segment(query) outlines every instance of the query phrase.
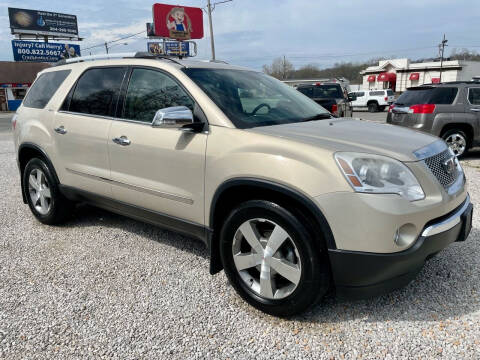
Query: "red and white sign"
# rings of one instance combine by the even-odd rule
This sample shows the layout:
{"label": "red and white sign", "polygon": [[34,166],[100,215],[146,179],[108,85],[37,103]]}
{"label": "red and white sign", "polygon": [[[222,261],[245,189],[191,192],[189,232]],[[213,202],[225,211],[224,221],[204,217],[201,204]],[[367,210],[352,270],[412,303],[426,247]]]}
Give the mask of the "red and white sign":
{"label": "red and white sign", "polygon": [[178,40],[201,39],[204,33],[203,28],[203,13],[201,8],[173,5],[161,4],[157,3],[153,5],[153,16],[155,36],[170,38]]}
{"label": "red and white sign", "polygon": [[409,79],[409,80],[416,81],[414,80],[419,80],[420,74],[421,73],[411,73]]}

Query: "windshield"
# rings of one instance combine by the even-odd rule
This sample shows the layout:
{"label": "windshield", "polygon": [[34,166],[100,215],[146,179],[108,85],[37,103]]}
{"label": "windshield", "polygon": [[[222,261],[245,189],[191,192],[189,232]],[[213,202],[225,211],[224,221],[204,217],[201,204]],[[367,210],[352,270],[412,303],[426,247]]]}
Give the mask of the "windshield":
{"label": "windshield", "polygon": [[291,87],[263,73],[244,70],[195,68],[182,69],[216,104],[229,118],[237,128],[249,128],[263,126],[284,124],[312,120],[318,118],[319,114],[330,114],[324,108]]}
{"label": "windshield", "polygon": [[413,88],[409,89],[405,92],[396,100],[396,104],[400,106],[409,106],[417,104],[452,104],[456,96],[458,89],[450,87],[440,87],[432,88],[426,87],[424,88]]}

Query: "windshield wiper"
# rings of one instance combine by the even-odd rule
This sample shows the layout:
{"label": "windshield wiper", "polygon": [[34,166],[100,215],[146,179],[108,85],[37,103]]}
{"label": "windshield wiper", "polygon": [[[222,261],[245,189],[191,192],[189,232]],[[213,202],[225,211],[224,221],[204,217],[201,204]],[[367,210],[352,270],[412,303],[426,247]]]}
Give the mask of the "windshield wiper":
{"label": "windshield wiper", "polygon": [[302,122],[313,121],[315,120],[330,119],[334,117],[331,114],[327,113],[320,113],[315,115],[314,116],[305,118],[300,121]]}

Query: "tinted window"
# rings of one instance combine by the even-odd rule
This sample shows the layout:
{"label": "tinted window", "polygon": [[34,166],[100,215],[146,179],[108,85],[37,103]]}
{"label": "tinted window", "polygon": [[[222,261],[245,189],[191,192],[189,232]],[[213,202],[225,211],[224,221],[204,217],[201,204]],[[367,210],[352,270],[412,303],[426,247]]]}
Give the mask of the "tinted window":
{"label": "tinted window", "polygon": [[217,105],[229,118],[237,128],[247,128],[298,122],[317,117],[329,118],[329,113],[319,105],[293,88],[265,74],[253,71],[226,69],[185,68],[183,70]]}
{"label": "tinted window", "polygon": [[356,95],[358,97],[363,97],[365,94],[365,92],[357,92]]}
{"label": "tinted window", "polygon": [[311,98],[313,97],[313,87],[311,86],[307,87],[300,87],[296,89],[305,95]]}
{"label": "tinted window", "polygon": [[186,106],[194,111],[194,102],[178,83],[169,76],[161,72],[148,69],[134,69],[131,76],[125,101],[124,113],[124,117],[128,119],[141,121],[151,123],[156,112],[160,109],[175,106]]}
{"label": "tinted window", "polygon": [[386,93],[383,91],[370,91],[370,96],[382,96]]}
{"label": "tinted window", "polygon": [[426,87],[424,88],[416,88],[410,89],[405,92],[397,99],[396,103],[403,106],[410,106],[416,104],[452,104],[459,89],[450,87],[440,87],[432,88]]}
{"label": "tinted window", "polygon": [[314,98],[344,98],[342,89],[340,85],[318,85],[320,86],[315,86],[313,92]]}
{"label": "tinted window", "polygon": [[394,94],[394,92],[390,89],[387,90],[387,95],[389,96],[393,96]]}
{"label": "tinted window", "polygon": [[23,102],[23,106],[34,108],[43,109],[71,71],[69,70],[63,70],[59,71],[48,72],[43,74],[36,80],[32,86]]}
{"label": "tinted window", "polygon": [[480,88],[471,88],[469,89],[468,98],[469,102],[473,105],[480,105]]}
{"label": "tinted window", "polygon": [[126,68],[116,67],[114,68],[96,68],[88,70],[82,75],[78,81],[71,99],[69,110],[73,112],[106,116],[112,115],[114,110]]}

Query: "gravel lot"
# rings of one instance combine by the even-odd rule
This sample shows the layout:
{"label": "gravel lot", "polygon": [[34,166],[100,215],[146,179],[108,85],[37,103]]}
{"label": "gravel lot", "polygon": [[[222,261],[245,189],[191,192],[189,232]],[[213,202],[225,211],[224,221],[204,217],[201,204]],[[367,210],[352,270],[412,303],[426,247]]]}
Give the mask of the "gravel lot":
{"label": "gravel lot", "polygon": [[[65,225],[56,227],[44,226],[36,221],[22,202],[11,134],[0,132],[1,183],[0,194],[0,307],[0,359],[101,358],[142,359],[164,358],[181,359],[242,359],[419,358],[480,359],[480,228],[478,206],[475,211],[473,230],[467,242],[453,244],[428,263],[415,281],[402,290],[369,301],[341,302],[331,298],[302,316],[287,320],[270,317],[246,305],[227,283],[224,273],[209,276],[207,251],[201,243],[161,229],[86,206],[80,207],[72,220]],[[473,202],[478,205],[480,198],[480,152],[476,152],[464,162]]]}

